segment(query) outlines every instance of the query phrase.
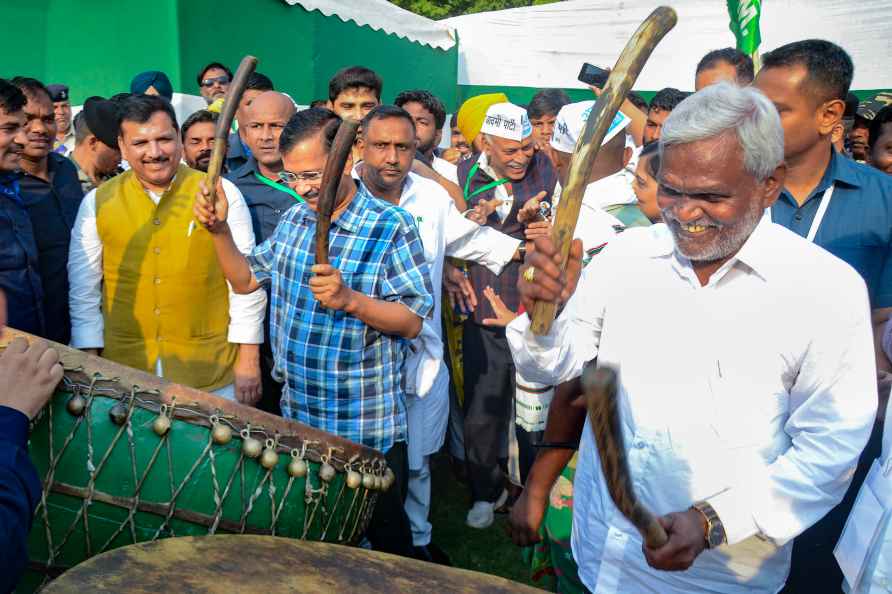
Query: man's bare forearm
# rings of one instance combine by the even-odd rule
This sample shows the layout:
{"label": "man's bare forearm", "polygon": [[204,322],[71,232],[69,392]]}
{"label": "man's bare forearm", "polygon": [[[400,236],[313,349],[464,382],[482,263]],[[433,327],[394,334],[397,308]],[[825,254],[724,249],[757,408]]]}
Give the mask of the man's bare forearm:
{"label": "man's bare forearm", "polygon": [[396,335],[411,339],[416,337],[420,333],[422,326],[422,319],[402,303],[379,300],[358,292],[354,290],[350,302],[345,309],[346,312],[358,318],[371,327],[385,334]]}
{"label": "man's bare forearm", "polygon": [[[572,404],[582,393],[581,382],[578,378],[558,385],[555,389],[554,397],[550,405],[543,441],[547,444],[577,443],[581,435],[585,420],[585,409]],[[528,476],[525,487],[533,496],[539,498],[546,497],[555,481],[576,451],[569,448],[556,448],[546,447],[540,449]]]}
{"label": "man's bare forearm", "polygon": [[259,285],[256,280],[246,258],[239,250],[235,243],[227,223],[223,223],[220,229],[212,234],[218,261],[225,277],[232,287],[234,292],[240,294],[248,294],[258,289]]}

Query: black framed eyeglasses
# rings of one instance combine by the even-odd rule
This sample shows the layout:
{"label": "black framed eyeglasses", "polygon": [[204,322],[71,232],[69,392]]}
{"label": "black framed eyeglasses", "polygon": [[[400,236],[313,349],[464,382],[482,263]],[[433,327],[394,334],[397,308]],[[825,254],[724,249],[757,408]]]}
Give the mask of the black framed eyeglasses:
{"label": "black framed eyeglasses", "polygon": [[298,182],[309,183],[320,181],[323,176],[323,171],[314,171],[302,172],[297,174],[283,169],[278,175],[280,179],[287,184],[293,184]]}

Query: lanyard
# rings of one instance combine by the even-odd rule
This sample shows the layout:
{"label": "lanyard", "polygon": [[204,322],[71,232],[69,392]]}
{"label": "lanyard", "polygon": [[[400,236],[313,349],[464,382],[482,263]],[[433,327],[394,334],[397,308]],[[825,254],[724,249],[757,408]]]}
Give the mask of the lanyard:
{"label": "lanyard", "polygon": [[473,192],[469,194],[469,189],[470,183],[479,168],[479,163],[475,163],[470,170],[464,187],[464,199],[467,201],[477,195],[504,184],[508,182],[509,178],[503,178],[499,180],[491,182],[477,189]]}
{"label": "lanyard", "polygon": [[808,241],[813,242],[831,201],[835,186],[835,182],[825,191],[808,233],[807,238]]}
{"label": "lanyard", "polygon": [[253,172],[256,178],[263,183],[277,190],[285,193],[291,196],[296,201],[300,203],[305,202],[303,198],[293,190],[290,188],[281,184],[274,182],[256,172]]}
{"label": "lanyard", "polygon": [[[806,237],[808,241],[813,242],[829,206],[835,187],[835,182],[825,191]],[[771,221],[771,208],[765,210],[769,221]]]}

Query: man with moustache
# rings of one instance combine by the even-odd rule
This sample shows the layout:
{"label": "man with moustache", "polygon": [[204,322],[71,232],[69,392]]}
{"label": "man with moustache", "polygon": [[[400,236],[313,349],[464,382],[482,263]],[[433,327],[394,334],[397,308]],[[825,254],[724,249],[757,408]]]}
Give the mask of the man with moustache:
{"label": "man with moustache", "polygon": [[186,164],[193,169],[204,172],[208,170],[211,155],[215,141],[215,133],[216,125],[219,115],[215,112],[207,110],[198,110],[189,116],[184,122],[181,128],[181,134],[183,146],[183,157]]}
{"label": "man with moustache", "polygon": [[[243,165],[225,176],[242,192],[250,212],[256,243],[261,244],[272,234],[284,214],[293,206],[304,200],[280,176],[283,170],[282,156],[279,149],[279,140],[284,127],[295,112],[295,107],[291,99],[282,93],[267,91],[256,96],[252,103],[244,109],[240,133],[249,147],[251,155]],[[278,414],[282,385],[272,377],[274,365],[269,329],[270,313],[268,301],[264,325],[265,339],[260,351],[260,361],[263,395],[258,407],[264,410]]]}
{"label": "man with moustache", "polygon": [[[262,319],[266,295],[239,296],[232,294],[214,257],[211,236],[192,218],[192,200],[204,175],[180,163],[182,152],[174,110],[164,98],[148,95],[133,95],[119,102],[119,147],[132,168],[89,193],[82,203],[72,235],[69,264],[71,287],[72,347],[98,352],[108,359],[253,406],[261,394],[257,351],[262,340]],[[229,181],[224,181],[225,198],[231,202],[231,225],[240,249],[247,253],[255,246],[248,212],[240,193]]]}
{"label": "man with moustache", "polygon": [[218,62],[211,62],[200,71],[197,76],[197,81],[201,95],[209,105],[220,99],[224,98],[227,92],[233,76],[231,70],[226,66]]}
{"label": "man with moustache", "polygon": [[329,264],[315,264],[314,231],[322,175],[341,119],[327,109],[312,108],[293,114],[281,134],[280,147],[289,184],[307,200],[290,209],[270,237],[245,258],[235,246],[229,227],[226,201],[209,202],[205,189],[195,200],[194,215],[212,234],[217,258],[233,289],[243,293],[258,292],[262,284],[272,285],[271,326],[277,376],[285,382],[281,406],[284,416],[382,451],[395,478],[391,488],[379,494],[367,533],[373,549],[412,557],[412,537],[403,507],[407,482],[406,409],[402,372],[407,340],[417,337],[434,306],[423,246],[409,213],[371,196],[365,187],[351,180],[352,159],[348,159],[340,179],[331,218]]}
{"label": "man with moustache", "polygon": [[[787,173],[784,186],[770,213],[772,220],[823,248],[851,265],[866,282],[872,311],[876,344],[880,345],[884,323],[892,313],[892,179],[869,166],[857,163],[838,153],[832,146],[831,134],[844,115],[847,95],[854,72],[852,60],[844,49],[828,41],[812,39],[790,43],[763,55],[763,65],[754,83],[777,107],[784,129],[784,148]],[[881,429],[878,425],[867,447],[850,489],[842,504],[831,510],[823,520],[797,539],[788,587],[790,592],[819,591],[828,584],[839,584],[842,577],[832,553],[858,489],[873,459],[881,453]],[[878,348],[877,357],[881,385],[874,388],[873,396],[884,410],[892,367]]]}
{"label": "man with moustache", "polygon": [[42,334],[44,330],[43,295],[38,259],[38,251],[30,218],[21,196],[18,178],[21,154],[27,141],[25,129],[26,118],[24,108],[27,103],[27,97],[19,88],[0,77],[0,289],[5,292],[8,305],[8,324],[12,327],[34,334]]}
{"label": "man with moustache", "polygon": [[74,124],[76,144],[68,159],[75,165],[82,190],[85,194],[99,186],[103,182],[120,173],[121,156],[117,141],[117,108],[114,102],[97,97],[87,99],[81,112],[75,117]]}
{"label": "man with moustache", "polygon": [[72,126],[72,118],[71,107],[69,97],[69,89],[66,85],[60,84],[52,84],[47,86],[53,105],[57,130],[54,144],[53,151],[58,153],[64,156],[68,156],[75,146],[75,132]]}
{"label": "man with moustache", "polygon": [[497,275],[513,259],[520,260],[519,249],[522,242],[490,227],[482,226],[461,216],[447,192],[436,182],[410,172],[418,140],[418,119],[405,110],[391,106],[377,106],[363,119],[362,162],[355,171],[371,195],[402,208],[415,218],[429,270],[434,299],[434,312],[432,318],[425,319],[422,332],[406,362],[404,375],[408,420],[409,481],[406,509],[412,528],[416,556],[424,560],[449,564],[447,555],[431,541],[432,527],[429,521],[431,490],[430,458],[443,446],[449,414],[449,377],[443,361],[443,343],[440,307],[444,257],[448,256],[477,263]]}
{"label": "man with moustache", "polygon": [[[784,136],[780,116],[760,91],[719,82],[682,101],[663,124],[658,200],[665,223],[623,232],[581,272],[581,246],[575,241],[565,273],[559,269],[560,256],[550,239],[539,240],[527,259],[519,289],[528,312],[539,299],[564,306],[547,335],[533,335],[526,313],[508,325],[508,338],[518,369],[528,378],[551,385],[579,378],[589,361],[616,369],[624,455],[637,497],[667,531],[668,543],[649,549],[609,496],[585,408],[571,405],[581,386],[551,401],[546,439],[566,443],[581,438],[574,487],[572,549],[584,585],[592,591],[675,594],[702,592],[775,594],[789,573],[792,539],[817,521],[842,498],[876,415],[875,368],[867,290],[856,272],[838,258],[763,216],[784,187]],[[547,464],[548,455],[540,454],[527,482],[527,499],[541,502],[512,514],[512,536],[519,545],[535,542],[545,495],[561,468]],[[829,583],[808,592],[822,592],[834,587]]]}
{"label": "man with moustache", "polygon": [[643,135],[643,146],[660,139],[662,125],[673,109],[683,100],[689,95],[689,94],[674,88],[664,88],[657,92],[651,100],[646,115],[646,120]]}
{"label": "man with moustache", "polygon": [[[469,480],[473,504],[465,522],[473,528],[486,528],[492,523],[494,510],[504,503],[507,497],[499,461],[501,451],[507,447],[507,434],[515,389],[515,372],[503,328],[485,326],[483,320],[497,317],[484,293],[485,288],[490,286],[510,310],[517,311],[520,305],[517,284],[519,263],[510,263],[498,274],[472,262],[468,271],[478,305],[463,326],[465,390],[464,415],[464,437]],[[550,202],[558,178],[547,154],[534,151],[531,124],[524,109],[510,103],[495,103],[488,108],[480,130],[483,150],[478,158],[460,163],[458,170],[459,180],[469,208],[488,203],[497,205],[484,221],[486,225],[519,240],[524,238],[525,224],[520,212],[531,198]]]}
{"label": "man with moustache", "polygon": [[35,234],[43,292],[44,337],[66,345],[70,338],[70,319],[68,307],[69,286],[66,268],[71,231],[83,194],[75,167],[67,158],[51,151],[56,135],[56,124],[50,92],[38,81],[32,78],[18,77],[11,81],[29,98],[24,110],[26,117],[25,129],[27,141],[22,152],[20,185],[22,199],[28,211]]}

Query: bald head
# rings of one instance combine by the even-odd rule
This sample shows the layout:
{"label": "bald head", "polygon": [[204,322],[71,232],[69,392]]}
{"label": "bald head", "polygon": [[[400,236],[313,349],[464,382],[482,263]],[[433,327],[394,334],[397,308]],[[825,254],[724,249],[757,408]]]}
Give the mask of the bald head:
{"label": "bald head", "polygon": [[261,168],[264,175],[276,173],[282,169],[281,155],[278,146],[281,132],[287,122],[295,112],[294,102],[284,94],[273,91],[267,91],[262,93],[253,99],[250,105],[246,107],[246,119],[243,129],[243,137]]}

